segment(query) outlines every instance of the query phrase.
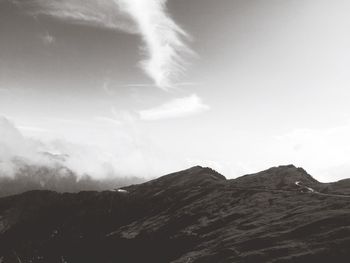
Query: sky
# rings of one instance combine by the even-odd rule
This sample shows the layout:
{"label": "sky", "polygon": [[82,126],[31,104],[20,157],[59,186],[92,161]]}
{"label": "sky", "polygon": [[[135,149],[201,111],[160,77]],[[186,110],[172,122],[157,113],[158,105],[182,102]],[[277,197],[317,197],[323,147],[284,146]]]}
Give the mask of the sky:
{"label": "sky", "polygon": [[195,165],[210,166],[230,178],[284,164],[292,164],[304,168],[317,179],[325,182],[348,178],[350,173],[350,89],[350,18],[348,14],[350,3],[344,0],[193,0],[7,0],[0,0],[0,117],[0,156],[3,170],[12,170],[4,164],[14,156],[22,156],[29,161],[38,162],[37,153],[45,151],[69,156],[66,165],[78,173],[88,173],[96,177],[133,175],[144,177],[155,177]]}

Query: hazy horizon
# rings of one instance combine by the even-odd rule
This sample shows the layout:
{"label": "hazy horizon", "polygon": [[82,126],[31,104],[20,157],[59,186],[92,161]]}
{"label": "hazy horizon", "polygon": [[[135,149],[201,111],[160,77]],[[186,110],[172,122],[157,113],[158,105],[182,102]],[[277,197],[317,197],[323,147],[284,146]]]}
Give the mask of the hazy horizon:
{"label": "hazy horizon", "polygon": [[323,0],[219,0],[215,1],[207,0],[75,0],[67,1],[49,0],[0,0],[0,172],[11,173],[11,159],[16,155],[34,163],[45,163],[40,153],[47,152],[69,156],[64,164],[79,174],[87,173],[97,178],[128,175],[150,178],[197,165],[212,167],[229,178],[260,171],[273,166],[292,164],[303,168],[319,181],[334,181],[350,177],[350,109],[349,98],[350,70],[349,33],[350,19],[347,13],[350,3],[342,0],[329,1]]}

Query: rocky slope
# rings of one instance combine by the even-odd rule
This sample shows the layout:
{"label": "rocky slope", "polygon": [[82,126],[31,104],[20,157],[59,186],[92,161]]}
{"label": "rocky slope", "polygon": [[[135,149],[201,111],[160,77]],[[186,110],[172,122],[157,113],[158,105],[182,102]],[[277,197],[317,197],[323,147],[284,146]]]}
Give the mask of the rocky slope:
{"label": "rocky slope", "polygon": [[168,175],[143,184],[126,187],[119,191],[67,193],[59,193],[48,191],[33,191],[0,199],[0,262],[60,262],[79,263],[138,262],[167,263],[274,262],[348,262],[350,254],[350,198],[346,195],[350,189],[347,180],[331,184],[320,184],[302,169],[291,166],[276,167],[256,174],[248,175],[233,180],[229,180],[211,169],[197,166],[184,171]]}

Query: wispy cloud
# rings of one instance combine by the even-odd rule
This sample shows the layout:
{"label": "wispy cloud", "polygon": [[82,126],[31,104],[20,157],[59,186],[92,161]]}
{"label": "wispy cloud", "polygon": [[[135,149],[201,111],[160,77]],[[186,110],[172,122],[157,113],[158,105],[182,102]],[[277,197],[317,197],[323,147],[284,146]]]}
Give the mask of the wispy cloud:
{"label": "wispy cloud", "polygon": [[36,17],[42,15],[49,16],[70,23],[120,30],[132,33],[137,33],[137,28],[133,22],[129,19],[127,14],[121,12],[116,2],[112,0],[51,0],[50,1],[44,0],[10,0],[14,3],[30,14]]}
{"label": "wispy cloud", "polygon": [[110,110],[111,116],[95,116],[93,119],[96,121],[103,122],[119,126],[120,125],[127,123],[133,123],[137,118],[136,114],[130,111],[122,110],[117,110],[113,107],[111,107],[111,112]]}
{"label": "wispy cloud", "polygon": [[[121,87],[133,87],[137,88],[150,87],[157,87],[157,85],[156,84],[144,83],[131,83],[127,84],[119,85]],[[171,87],[176,88],[188,86],[196,86],[201,85],[201,83],[195,82],[175,82],[171,84]]]}
{"label": "wispy cloud", "polygon": [[185,71],[185,67],[184,56],[193,53],[185,42],[189,37],[187,33],[171,18],[167,11],[166,6],[167,0],[58,0],[12,0],[30,13],[36,16],[41,15],[45,15],[59,19],[67,22],[121,30],[128,33],[137,34],[141,36],[143,43],[141,49],[142,53],[146,58],[140,62],[140,65],[147,75],[152,78],[156,86],[163,89],[168,89],[173,86],[173,82]]}
{"label": "wispy cloud", "polygon": [[202,102],[201,98],[194,94],[187,97],[174,99],[162,105],[149,109],[139,111],[139,116],[141,120],[147,121],[151,121],[167,119],[186,117],[192,115],[201,113],[210,109],[210,107]]}
{"label": "wispy cloud", "polygon": [[166,0],[116,0],[123,11],[129,14],[137,24],[140,33],[145,44],[145,48],[148,58],[140,64],[142,67],[149,76],[151,76],[157,86],[164,89],[171,87],[172,83],[171,81],[175,78],[184,70],[183,65],[182,53],[189,53],[190,49],[185,44],[183,39],[188,37],[187,33],[176,24],[170,17],[166,10]]}
{"label": "wispy cloud", "polygon": [[53,44],[55,41],[56,40],[55,37],[50,34],[48,33],[50,32],[46,32],[46,33],[40,36],[40,37],[44,44],[49,45]]}
{"label": "wispy cloud", "polygon": [[95,116],[93,119],[96,121],[101,122],[110,123],[108,124],[116,125],[118,126],[122,124],[123,123],[119,120],[114,119],[114,118],[103,116]]}
{"label": "wispy cloud", "polygon": [[30,126],[24,125],[20,125],[16,127],[18,128],[18,129],[22,131],[26,131],[40,133],[45,133],[50,132],[50,130],[41,128],[42,127]]}

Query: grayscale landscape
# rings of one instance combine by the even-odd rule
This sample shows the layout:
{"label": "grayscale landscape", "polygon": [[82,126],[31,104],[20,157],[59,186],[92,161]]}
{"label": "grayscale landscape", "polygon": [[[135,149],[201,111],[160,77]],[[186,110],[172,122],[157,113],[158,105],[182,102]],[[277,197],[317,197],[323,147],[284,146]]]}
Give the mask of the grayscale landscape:
{"label": "grayscale landscape", "polygon": [[298,263],[348,263],[350,256],[350,29],[350,2],[341,0],[9,0],[0,0],[0,263]]}

